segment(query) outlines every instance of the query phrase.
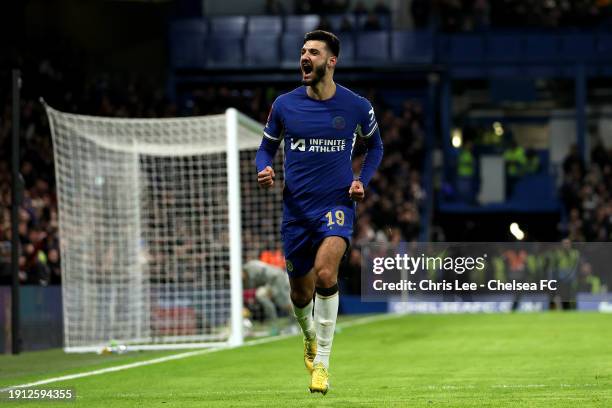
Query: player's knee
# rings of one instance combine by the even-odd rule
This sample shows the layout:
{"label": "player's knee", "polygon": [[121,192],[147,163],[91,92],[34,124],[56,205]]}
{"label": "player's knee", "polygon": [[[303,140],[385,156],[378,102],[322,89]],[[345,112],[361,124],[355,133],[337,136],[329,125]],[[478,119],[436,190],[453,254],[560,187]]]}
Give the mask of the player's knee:
{"label": "player's knee", "polygon": [[306,305],[311,301],[313,297],[313,293],[307,291],[302,288],[298,289],[292,288],[290,294],[291,300],[293,304],[299,306],[297,307],[302,307]]}
{"label": "player's knee", "polygon": [[327,288],[332,286],[337,283],[337,275],[336,271],[332,268],[325,266],[320,266],[315,268],[317,278],[316,287],[322,287]]}

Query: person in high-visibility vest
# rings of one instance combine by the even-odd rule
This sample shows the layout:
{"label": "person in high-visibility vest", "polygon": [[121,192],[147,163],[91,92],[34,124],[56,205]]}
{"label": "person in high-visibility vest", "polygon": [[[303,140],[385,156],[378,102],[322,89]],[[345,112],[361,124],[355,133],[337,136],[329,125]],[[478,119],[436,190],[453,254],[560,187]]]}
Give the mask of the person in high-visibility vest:
{"label": "person in high-visibility vest", "polygon": [[580,268],[580,273],[577,282],[577,291],[587,293],[597,294],[602,292],[602,285],[599,276],[593,275],[592,266],[589,262],[582,262]]}
{"label": "person in high-visibility vest", "polygon": [[572,280],[576,275],[580,258],[580,253],[577,249],[573,247],[571,241],[567,238],[562,240],[560,248],[555,252],[556,268],[556,278],[562,280]]}
{"label": "person in high-visibility vest", "polygon": [[458,195],[463,202],[470,202],[474,201],[474,186],[475,164],[475,160],[473,152],[473,144],[471,141],[467,140],[459,151],[457,162],[457,189]]}
{"label": "person in high-visibility vest", "polygon": [[528,149],[526,153],[526,159],[524,173],[527,174],[535,174],[539,172],[540,168],[540,160],[539,156],[535,150],[536,149]]}
{"label": "person in high-visibility vest", "polygon": [[560,306],[567,308],[571,307],[570,299],[573,298],[576,287],[576,283],[580,261],[580,251],[574,247],[570,239],[566,238],[561,241],[561,247],[554,252],[555,268],[555,278],[557,281],[557,289],[555,292],[556,302],[560,302]]}
{"label": "person in high-visibility vest", "polygon": [[471,147],[471,142],[468,143],[469,148],[466,146],[465,148],[461,149],[458,158],[458,166],[457,170],[459,177],[474,177],[474,158]]}
{"label": "person in high-visibility vest", "polygon": [[514,187],[519,178],[524,174],[527,159],[524,148],[520,146],[513,139],[511,146],[504,153],[503,157],[505,162],[506,174],[506,199],[509,199],[514,190]]}

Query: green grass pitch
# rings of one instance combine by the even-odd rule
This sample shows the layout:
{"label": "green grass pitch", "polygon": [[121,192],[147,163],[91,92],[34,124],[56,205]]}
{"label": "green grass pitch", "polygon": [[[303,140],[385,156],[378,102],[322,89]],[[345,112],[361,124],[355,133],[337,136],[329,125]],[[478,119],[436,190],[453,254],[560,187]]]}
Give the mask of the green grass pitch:
{"label": "green grass pitch", "polygon": [[[327,395],[311,394],[307,389],[309,377],[303,366],[301,338],[297,337],[246,347],[42,386],[48,388],[72,387],[77,392],[76,402],[26,402],[22,406],[130,407],[450,407],[612,407],[612,315],[585,313],[550,313],[541,314],[415,315],[388,318],[370,323],[344,327],[335,337],[331,362],[331,389]],[[75,356],[54,351],[0,357],[0,387],[166,355],[171,353],[132,353],[121,356]],[[7,407],[20,405],[13,402],[6,402]]]}

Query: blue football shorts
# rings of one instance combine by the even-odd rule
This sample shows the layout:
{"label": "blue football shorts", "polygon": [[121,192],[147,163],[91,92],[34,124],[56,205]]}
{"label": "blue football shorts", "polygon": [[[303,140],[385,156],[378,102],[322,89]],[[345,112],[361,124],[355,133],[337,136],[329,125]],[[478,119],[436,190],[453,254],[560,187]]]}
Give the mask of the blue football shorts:
{"label": "blue football shorts", "polygon": [[350,243],[353,230],[353,223],[355,219],[355,205],[337,205],[318,218],[307,220],[294,220],[283,222],[281,230],[287,272],[290,278],[305,276],[313,267],[317,251],[322,241],[328,236],[338,236],[344,238],[347,243],[347,250]]}

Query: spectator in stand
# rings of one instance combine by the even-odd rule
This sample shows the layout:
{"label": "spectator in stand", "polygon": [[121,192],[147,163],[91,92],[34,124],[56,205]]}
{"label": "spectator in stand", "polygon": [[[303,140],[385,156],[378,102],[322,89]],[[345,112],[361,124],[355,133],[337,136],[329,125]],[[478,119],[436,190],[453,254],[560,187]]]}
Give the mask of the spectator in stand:
{"label": "spectator in stand", "polygon": [[611,164],[610,155],[606,150],[602,141],[600,137],[596,141],[591,153],[591,162],[599,166],[600,169],[604,169],[607,166]]}
{"label": "spectator in stand", "polygon": [[576,144],[572,144],[568,155],[563,162],[563,170],[565,174],[570,173],[576,171],[582,177],[585,171],[585,166],[584,161],[581,156],[579,152]]}
{"label": "spectator in stand", "polygon": [[331,31],[329,32],[333,31],[332,25],[331,24],[329,20],[326,16],[321,16],[320,20],[319,18],[319,23],[316,29],[318,30]]}
{"label": "spectator in stand", "polygon": [[579,270],[579,274],[577,282],[577,292],[583,292],[597,294],[602,292],[602,286],[601,281],[599,277],[593,274],[592,265],[588,262],[581,262]]}
{"label": "spectator in stand", "polygon": [[[229,106],[234,106],[263,123],[266,119],[270,104],[277,92],[275,88],[233,89],[226,86],[209,86],[193,90],[192,96],[183,106],[177,107],[165,99],[163,91],[152,86],[147,78],[125,78],[103,74],[88,78],[78,74],[66,75],[52,60],[47,60],[31,72],[30,68],[24,66],[24,72],[30,72],[31,81],[37,81],[37,89],[45,90],[49,102],[61,109],[77,113],[94,114],[118,117],[159,117],[185,115],[200,115],[221,113]],[[414,240],[420,232],[420,209],[425,198],[420,178],[424,134],[422,106],[409,100],[395,112],[380,102],[376,104],[376,111],[381,113],[379,125],[390,154],[384,158],[379,172],[370,183],[370,192],[363,204],[358,207],[360,221],[355,227],[355,258],[358,254],[359,246],[375,240]],[[42,285],[61,283],[61,260],[53,153],[45,112],[33,95],[23,92],[22,127],[23,155],[21,169],[24,180],[23,202],[19,211],[20,267],[20,278],[23,283]],[[9,161],[11,126],[11,111],[8,94],[3,90],[0,94],[0,209],[0,282],[10,283],[10,271],[6,257],[10,252],[10,210],[11,202]],[[149,248],[151,263],[166,255],[160,253],[155,243],[151,241]],[[76,243],[68,240],[61,247],[68,248]],[[187,242],[178,251],[191,251]],[[369,98],[374,101],[378,99],[373,93]],[[156,280],[164,280],[165,276],[156,276]],[[354,166],[360,166],[358,157]],[[359,145],[355,156],[359,156]],[[246,231],[245,236],[253,235]]]}
{"label": "spectator in stand", "polygon": [[363,30],[368,31],[378,31],[382,28],[378,15],[373,12],[370,12],[367,17],[363,27]]}
{"label": "spectator in stand", "polygon": [[322,13],[329,14],[341,14],[346,12],[349,10],[350,2],[349,0],[323,0],[323,8]]}
{"label": "spectator in stand", "polygon": [[364,2],[360,0],[360,1],[357,2],[353,10],[353,13],[358,16],[360,15],[364,15],[368,14],[368,12],[367,7],[366,7]]}
{"label": "spectator in stand", "polygon": [[457,191],[460,198],[463,202],[472,204],[475,200],[475,189],[476,159],[473,152],[474,148],[473,142],[470,140],[465,140],[465,141],[457,156]]}
{"label": "spectator in stand", "polygon": [[513,138],[509,147],[504,152],[503,156],[505,164],[506,186],[506,199],[509,200],[513,194],[515,185],[522,176],[524,174],[525,166],[527,159],[524,148],[518,144],[514,138]]}
{"label": "spectator in stand", "polygon": [[55,247],[51,247],[48,251],[47,263],[49,268],[50,274],[50,284],[53,285],[61,284],[61,265],[59,252],[59,248]]}
{"label": "spectator in stand", "polygon": [[353,24],[348,16],[345,15],[342,20],[340,26],[340,32],[349,32],[353,30]]}
{"label": "spectator in stand", "polygon": [[[421,185],[420,175],[423,150],[423,116],[420,104],[409,101],[404,104],[400,116],[396,116],[392,110],[376,106],[374,110],[381,111],[379,124],[387,153],[383,159],[377,173],[370,184],[371,193],[358,208],[360,220],[355,227],[355,245],[358,246],[374,240],[387,240],[400,234],[402,240],[410,241],[417,238],[421,226],[419,209],[426,197]],[[359,168],[361,162],[359,158],[355,161],[355,168]],[[356,146],[356,156],[360,155],[360,146]],[[397,231],[389,232],[395,226],[399,227]],[[369,99],[376,101],[376,96]]]}
{"label": "spectator in stand", "polygon": [[278,0],[266,0],[265,13],[271,15],[282,15],[286,14],[286,11],[282,2]]}
{"label": "spectator in stand", "polygon": [[570,239],[577,241],[612,241],[612,151],[607,151],[601,142],[597,142],[591,153],[592,160],[590,166],[586,167],[584,163],[576,153],[576,149],[572,148],[564,162],[563,181],[560,194],[565,208],[568,213],[567,232]]}
{"label": "spectator in stand", "polygon": [[461,2],[458,0],[440,0],[438,6],[438,18],[441,30],[448,32],[455,32],[460,31],[463,25],[463,19]]}
{"label": "spectator in stand", "polygon": [[476,30],[488,28],[490,24],[490,6],[488,0],[474,0],[473,5],[473,26]]}
{"label": "spectator in stand", "polygon": [[376,14],[379,15],[389,15],[391,14],[391,10],[387,4],[388,3],[384,0],[377,0],[374,6],[372,11]]}
{"label": "spectator in stand", "polygon": [[430,0],[413,0],[411,3],[411,12],[415,28],[419,29],[423,29],[429,26],[430,22],[431,4]]}
{"label": "spectator in stand", "polygon": [[540,159],[535,149],[529,148],[526,152],[525,174],[530,175],[537,174],[541,170],[540,165]]}
{"label": "spectator in stand", "polygon": [[10,285],[12,281],[11,262],[11,245],[10,241],[6,241],[4,237],[0,237],[0,285]]}
{"label": "spectator in stand", "polygon": [[464,31],[471,31],[486,28],[490,26],[504,28],[527,28],[592,27],[609,25],[612,14],[612,7],[609,0],[548,1],[544,2],[533,2],[526,0],[439,0],[435,2],[430,2],[422,0],[413,0],[411,7],[414,22],[417,28],[422,28],[426,26],[429,3],[433,3],[435,19],[442,30],[451,32]]}

